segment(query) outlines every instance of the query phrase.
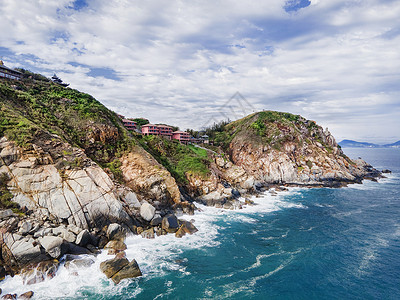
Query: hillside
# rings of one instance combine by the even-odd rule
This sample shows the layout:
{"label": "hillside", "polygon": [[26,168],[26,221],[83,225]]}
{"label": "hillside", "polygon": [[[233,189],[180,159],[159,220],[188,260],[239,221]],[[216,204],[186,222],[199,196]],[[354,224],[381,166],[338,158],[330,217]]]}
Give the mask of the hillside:
{"label": "hillside", "polygon": [[[96,252],[96,247],[104,247],[116,228],[124,234],[131,233],[153,238],[155,234],[176,233],[178,237],[198,230],[188,222],[178,221],[174,213],[193,213],[195,201],[228,209],[239,208],[246,204],[239,197],[278,185],[324,186],[335,187],[377,177],[381,174],[362,160],[352,161],[346,157],[329,132],[315,123],[297,115],[270,111],[256,113],[234,122],[222,125],[209,133],[216,145],[205,148],[182,144],[155,136],[144,136],[127,130],[118,117],[90,95],[58,85],[37,74],[25,73],[26,77],[19,81],[0,79],[0,249],[0,269],[10,275],[30,264],[61,257],[66,253],[81,253]],[[183,225],[186,229],[178,230]]]}
{"label": "hillside", "polygon": [[299,115],[270,111],[263,111],[246,117],[240,120],[227,124],[222,132],[217,133],[217,139],[221,140],[221,145],[228,153],[232,162],[245,170],[247,174],[254,176],[255,180],[262,183],[280,183],[304,185],[339,186],[343,184],[354,182],[360,182],[362,178],[376,175],[372,167],[358,161],[352,161],[345,155],[328,130],[324,130],[313,121],[307,120]]}
{"label": "hillside", "polygon": [[346,147],[361,148],[376,148],[383,147],[377,144],[364,142],[359,142],[351,140],[343,140],[338,144],[342,147]]}

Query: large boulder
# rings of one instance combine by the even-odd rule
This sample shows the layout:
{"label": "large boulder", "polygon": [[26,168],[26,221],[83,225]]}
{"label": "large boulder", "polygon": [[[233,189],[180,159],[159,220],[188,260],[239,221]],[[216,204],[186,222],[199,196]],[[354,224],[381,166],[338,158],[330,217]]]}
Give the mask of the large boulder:
{"label": "large boulder", "polygon": [[107,260],[101,263],[100,266],[100,270],[109,278],[111,278],[113,276],[123,268],[129,264],[129,260],[125,258],[116,258],[108,260]]}
{"label": "large boulder", "polygon": [[15,258],[19,265],[24,265],[41,260],[41,250],[39,245],[37,245],[34,239],[26,237],[27,238],[22,238],[18,240],[14,241],[10,247],[7,245],[14,258]]}
{"label": "large boulder", "polygon": [[29,291],[24,293],[20,295],[19,295],[17,299],[31,299],[33,297],[34,293],[33,291]]}
{"label": "large boulder", "polygon": [[63,245],[64,241],[61,237],[51,236],[46,236],[44,237],[39,239],[40,243],[49,255],[54,258],[58,258],[65,254],[66,248],[64,244]]}
{"label": "large boulder", "polygon": [[143,203],[140,208],[140,214],[143,219],[147,221],[151,221],[153,218],[155,214],[155,209],[152,205],[147,202],[143,202]]}
{"label": "large boulder", "polygon": [[162,221],[162,229],[169,233],[174,233],[178,230],[179,226],[178,220],[176,216],[172,214],[165,216]]}
{"label": "large boulder", "polygon": [[77,235],[75,243],[80,246],[83,247],[84,247],[89,244],[92,243],[93,239],[94,239],[90,233],[86,228],[85,230],[83,230]]}
{"label": "large boulder", "polygon": [[179,238],[183,237],[186,233],[191,235],[192,234],[198,231],[198,230],[191,222],[180,220],[181,225],[179,229],[175,234],[175,236]]}
{"label": "large boulder", "polygon": [[0,220],[10,217],[14,215],[13,211],[11,209],[7,209],[5,210],[1,210],[0,213]]}
{"label": "large boulder", "polygon": [[130,278],[134,278],[142,275],[142,274],[137,263],[135,259],[133,259],[129,264],[124,267],[118,272],[113,276],[110,278],[115,282],[113,283],[117,284],[123,279]]}

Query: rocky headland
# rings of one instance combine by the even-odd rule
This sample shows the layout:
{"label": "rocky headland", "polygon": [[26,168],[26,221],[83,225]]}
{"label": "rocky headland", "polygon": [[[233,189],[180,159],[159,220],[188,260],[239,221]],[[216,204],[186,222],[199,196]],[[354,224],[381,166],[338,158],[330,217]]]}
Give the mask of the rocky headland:
{"label": "rocky headland", "polygon": [[155,136],[145,137],[127,130],[116,115],[89,95],[57,85],[41,76],[27,76],[19,82],[0,79],[0,280],[9,275],[22,274],[25,284],[35,283],[55,275],[61,259],[67,265],[91,265],[90,259],[80,259],[77,254],[95,254],[103,248],[115,257],[101,264],[102,271],[116,283],[125,278],[140,276],[141,272],[135,260],[129,262],[124,255],[126,234],[139,234],[146,238],[153,238],[157,235],[175,234],[178,238],[198,231],[191,222],[178,219],[180,214],[194,214],[195,202],[230,209],[239,208],[252,202],[240,200],[247,196],[272,187],[283,189],[287,186],[340,187],[350,183],[359,183],[364,179],[374,180],[382,174],[362,160],[352,160],[345,155],[328,130],[324,130],[314,122],[292,114],[267,111],[256,113],[223,126],[215,132],[215,145],[200,147],[181,144]]}

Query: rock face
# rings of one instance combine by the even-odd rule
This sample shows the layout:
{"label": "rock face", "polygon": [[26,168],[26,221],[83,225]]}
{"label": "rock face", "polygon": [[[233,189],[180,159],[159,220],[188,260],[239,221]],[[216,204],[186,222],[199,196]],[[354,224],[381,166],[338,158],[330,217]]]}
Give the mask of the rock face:
{"label": "rock face", "polygon": [[257,182],[266,183],[284,183],[302,185],[313,185],[332,186],[359,181],[373,170],[361,163],[351,161],[342,151],[328,130],[324,130],[313,122],[296,115],[274,112],[261,112],[230,124],[228,129],[234,136],[229,146],[232,162],[242,168],[248,175],[253,177]]}
{"label": "rock face", "polygon": [[[73,148],[76,154],[87,160],[90,165],[82,169],[74,170],[58,169],[56,165],[52,164],[52,158],[37,146],[35,153],[26,153],[4,137],[0,141],[0,173],[7,173],[11,179],[8,187],[15,196],[13,201],[18,203],[21,207],[25,207],[36,212],[39,217],[54,217],[60,222],[67,220],[69,224],[73,224],[81,228],[90,228],[112,221],[130,224],[131,219],[124,209],[119,197],[116,193],[116,188],[113,182],[105,172],[97,165],[86,157],[82,150]],[[64,146],[68,149],[72,147],[68,145]]]}
{"label": "rock face", "polygon": [[132,188],[143,199],[155,199],[167,203],[170,201],[174,203],[180,203],[181,199],[181,195],[175,180],[167,170],[161,165],[149,154],[140,148],[136,148],[135,150],[124,156],[120,159],[122,164],[121,168],[125,180],[128,186]]}

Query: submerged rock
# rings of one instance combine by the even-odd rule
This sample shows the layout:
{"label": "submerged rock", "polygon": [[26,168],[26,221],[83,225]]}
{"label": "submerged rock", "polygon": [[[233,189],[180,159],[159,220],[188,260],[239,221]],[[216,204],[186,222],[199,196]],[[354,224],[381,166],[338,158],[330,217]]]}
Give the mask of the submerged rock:
{"label": "submerged rock", "polygon": [[59,266],[59,261],[55,259],[54,260],[44,261],[40,262],[39,264],[31,265],[27,267],[22,270],[21,275],[23,282],[23,283],[28,285],[38,283],[44,281],[46,278],[49,279],[53,278],[55,276]]}
{"label": "submerged rock", "polygon": [[34,293],[33,291],[30,291],[26,292],[18,296],[18,299],[29,299],[33,297]]}

